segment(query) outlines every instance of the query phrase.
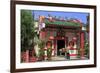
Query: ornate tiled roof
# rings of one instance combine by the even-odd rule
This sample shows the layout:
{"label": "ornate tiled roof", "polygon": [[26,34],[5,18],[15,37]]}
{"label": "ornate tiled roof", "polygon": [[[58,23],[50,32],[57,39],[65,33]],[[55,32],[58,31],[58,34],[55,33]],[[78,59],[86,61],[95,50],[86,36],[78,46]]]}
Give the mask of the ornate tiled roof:
{"label": "ornate tiled roof", "polygon": [[46,20],[43,22],[47,25],[57,25],[70,26],[75,26],[80,27],[80,23],[68,21],[51,21],[53,22]]}

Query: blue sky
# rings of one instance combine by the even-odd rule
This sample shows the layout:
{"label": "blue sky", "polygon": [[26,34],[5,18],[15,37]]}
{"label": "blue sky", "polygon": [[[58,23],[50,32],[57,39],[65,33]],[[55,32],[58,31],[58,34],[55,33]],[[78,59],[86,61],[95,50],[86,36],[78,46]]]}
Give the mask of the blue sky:
{"label": "blue sky", "polygon": [[85,25],[87,22],[86,16],[88,16],[88,13],[76,12],[67,12],[53,11],[45,11],[35,10],[31,12],[33,13],[32,14],[36,16],[34,16],[35,20],[40,16],[38,15],[42,15],[48,17],[48,13],[49,14],[54,17],[55,15],[57,18],[60,17],[66,18],[64,17],[71,18],[75,18],[81,20]]}

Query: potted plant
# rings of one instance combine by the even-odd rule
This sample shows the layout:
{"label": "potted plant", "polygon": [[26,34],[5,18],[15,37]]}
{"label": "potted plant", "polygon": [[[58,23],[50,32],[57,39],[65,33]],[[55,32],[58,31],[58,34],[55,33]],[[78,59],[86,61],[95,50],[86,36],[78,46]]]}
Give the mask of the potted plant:
{"label": "potted plant", "polygon": [[39,48],[40,48],[39,53],[39,60],[44,60],[44,52],[45,42],[44,41],[40,41],[38,44]]}
{"label": "potted plant", "polygon": [[44,60],[44,49],[40,49],[39,52],[39,56],[38,60],[40,61]]}

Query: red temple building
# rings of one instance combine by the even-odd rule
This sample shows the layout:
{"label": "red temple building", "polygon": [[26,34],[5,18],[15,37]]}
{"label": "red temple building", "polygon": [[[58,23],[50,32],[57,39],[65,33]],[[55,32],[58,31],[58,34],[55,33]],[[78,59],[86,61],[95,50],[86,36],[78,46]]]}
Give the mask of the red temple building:
{"label": "red temple building", "polygon": [[75,45],[74,44],[75,48],[74,50],[76,51],[72,54],[69,55],[71,56],[75,56],[80,52],[77,50],[82,50],[80,51],[81,55],[81,58],[84,57],[84,46],[85,38],[85,34],[84,30],[81,29],[83,29],[82,24],[79,20],[76,19],[72,20],[63,20],[63,19],[61,20],[55,19],[51,17],[51,18],[49,17],[47,18],[43,16],[41,16],[38,18],[40,19],[35,21],[35,26],[37,27],[38,25],[39,29],[39,39],[46,41],[52,41],[52,56],[59,56],[61,54],[60,49],[66,48],[68,45],[69,41],[74,41]]}

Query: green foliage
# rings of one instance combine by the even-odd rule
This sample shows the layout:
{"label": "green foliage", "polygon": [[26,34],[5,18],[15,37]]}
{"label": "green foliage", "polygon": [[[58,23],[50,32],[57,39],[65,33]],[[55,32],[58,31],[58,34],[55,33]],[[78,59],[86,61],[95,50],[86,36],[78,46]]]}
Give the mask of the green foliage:
{"label": "green foliage", "polygon": [[34,26],[33,22],[32,11],[28,10],[21,10],[21,49],[22,51],[28,49],[29,49],[30,46],[32,46],[34,35]]}
{"label": "green foliage", "polygon": [[50,58],[52,53],[52,48],[48,48],[47,50],[47,54],[48,58]]}
{"label": "green foliage", "polygon": [[44,55],[44,49],[40,49],[39,52],[39,57],[43,57]]}
{"label": "green foliage", "polygon": [[42,49],[45,47],[45,41],[40,40],[38,43],[39,48]]}
{"label": "green foliage", "polygon": [[41,40],[38,42],[39,49],[40,47],[39,53],[39,57],[43,58],[44,56],[44,52],[45,42]]}
{"label": "green foliage", "polygon": [[85,46],[85,55],[88,56],[89,54],[89,45],[86,41],[84,48]]}

